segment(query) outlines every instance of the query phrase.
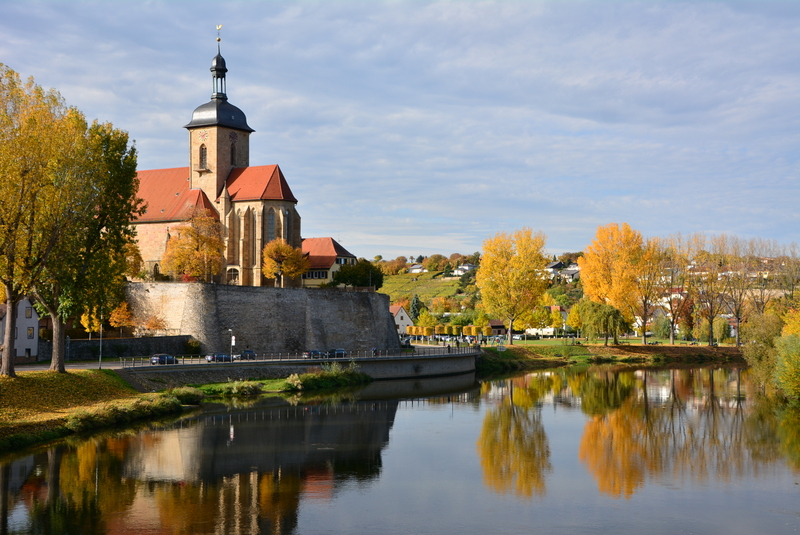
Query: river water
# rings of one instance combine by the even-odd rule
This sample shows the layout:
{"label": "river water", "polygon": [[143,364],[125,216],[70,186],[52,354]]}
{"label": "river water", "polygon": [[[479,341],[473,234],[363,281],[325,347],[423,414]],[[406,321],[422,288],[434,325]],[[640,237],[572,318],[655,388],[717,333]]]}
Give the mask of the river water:
{"label": "river water", "polygon": [[203,410],[175,421],[66,441],[6,458],[0,469],[0,534],[370,534],[665,533],[784,534],[800,530],[800,411],[771,403],[749,383],[746,371],[733,368],[649,369],[586,367],[543,371],[497,381],[477,382],[473,376],[374,383],[360,392],[329,398],[262,399],[255,402],[206,405]]}

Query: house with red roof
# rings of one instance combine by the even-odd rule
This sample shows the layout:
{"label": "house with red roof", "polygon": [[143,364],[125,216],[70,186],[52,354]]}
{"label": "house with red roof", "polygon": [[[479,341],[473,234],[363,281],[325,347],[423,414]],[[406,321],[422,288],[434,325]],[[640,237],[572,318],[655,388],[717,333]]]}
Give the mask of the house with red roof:
{"label": "house with red roof", "polygon": [[[251,166],[249,159],[249,139],[254,130],[247,124],[246,115],[238,108],[229,103],[226,93],[226,64],[218,49],[218,54],[213,58],[211,69],[213,86],[211,100],[195,109],[190,122],[185,126],[189,135],[189,167],[140,171],[138,175],[140,183],[139,196],[146,202],[146,211],[132,223],[136,229],[139,248],[149,274],[156,278],[163,273],[162,261],[170,238],[176,236],[194,214],[206,211],[221,222],[225,243],[225,271],[216,282],[254,286],[272,286],[273,280],[262,276],[262,251],[265,245],[276,238],[282,238],[295,247],[301,247],[301,219],[296,209],[297,201],[278,165]],[[300,286],[298,281],[287,281],[288,285]]]}
{"label": "house with red roof", "polygon": [[302,287],[316,287],[331,282],[334,274],[345,265],[355,265],[358,259],[332,238],[325,237],[323,238],[308,238],[302,240],[302,252],[308,256],[310,265],[309,269],[302,277]]}
{"label": "house with red roof", "polygon": [[407,331],[407,327],[415,324],[411,319],[409,315],[402,305],[391,305],[389,308],[390,312],[393,317],[398,335],[405,335]]}

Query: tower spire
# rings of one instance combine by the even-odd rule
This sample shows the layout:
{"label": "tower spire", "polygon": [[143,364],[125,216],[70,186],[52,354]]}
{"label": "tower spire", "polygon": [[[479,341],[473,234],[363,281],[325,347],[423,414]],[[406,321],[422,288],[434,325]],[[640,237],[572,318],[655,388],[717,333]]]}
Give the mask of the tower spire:
{"label": "tower spire", "polygon": [[221,55],[220,46],[221,37],[220,36],[220,31],[223,25],[216,25],[217,32],[218,54],[213,58],[211,67],[213,88],[212,96],[212,100],[227,100],[226,89],[226,83],[225,74],[227,71],[225,60]]}

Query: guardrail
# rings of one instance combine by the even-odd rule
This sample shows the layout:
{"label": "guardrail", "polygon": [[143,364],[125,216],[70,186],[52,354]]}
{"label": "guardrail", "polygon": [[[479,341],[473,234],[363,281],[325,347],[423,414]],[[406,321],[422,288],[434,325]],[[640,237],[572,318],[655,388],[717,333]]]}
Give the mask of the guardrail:
{"label": "guardrail", "polygon": [[434,357],[480,355],[480,346],[467,346],[465,347],[415,347],[411,349],[402,349],[354,351],[346,351],[345,356],[333,357],[304,357],[302,352],[271,353],[252,356],[242,359],[236,358],[232,361],[219,362],[207,361],[205,356],[192,355],[180,356],[174,356],[179,361],[175,364],[152,365],[149,357],[121,357],[120,362],[123,369],[156,366],[160,368],[168,368],[187,365],[221,365],[225,364],[270,363],[285,361],[302,362],[346,362],[352,359],[379,358],[430,358]]}

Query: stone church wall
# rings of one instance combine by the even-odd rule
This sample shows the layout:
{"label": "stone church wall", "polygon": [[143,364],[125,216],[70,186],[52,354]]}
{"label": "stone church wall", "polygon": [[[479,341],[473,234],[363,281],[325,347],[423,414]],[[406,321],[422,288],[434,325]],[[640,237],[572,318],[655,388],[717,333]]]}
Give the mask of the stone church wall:
{"label": "stone church wall", "polygon": [[250,348],[258,353],[277,352],[296,352],[312,349],[324,350],[342,348],[351,351],[364,351],[375,347],[383,349],[398,349],[399,343],[389,306],[388,295],[370,292],[347,292],[334,290],[255,287],[194,283],[129,283],[128,295],[133,313],[141,319],[159,315],[166,323],[168,333],[175,335],[190,335],[200,341],[205,352],[228,352],[230,348],[230,328],[236,339],[235,353]]}

